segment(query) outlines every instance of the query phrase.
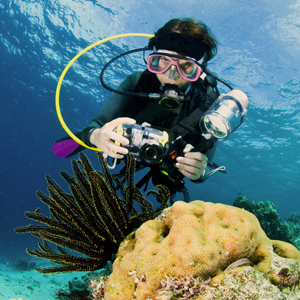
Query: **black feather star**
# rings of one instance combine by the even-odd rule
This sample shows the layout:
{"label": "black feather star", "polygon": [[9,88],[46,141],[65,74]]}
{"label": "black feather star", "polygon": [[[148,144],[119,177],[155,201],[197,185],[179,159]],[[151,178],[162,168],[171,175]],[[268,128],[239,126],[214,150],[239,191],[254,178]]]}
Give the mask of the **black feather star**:
{"label": "black feather star", "polygon": [[[37,195],[43,203],[49,207],[50,213],[49,217],[40,213],[38,208],[35,212],[24,212],[27,218],[41,223],[44,225],[31,225],[15,228],[16,233],[29,233],[44,240],[38,244],[39,248],[32,251],[26,249],[27,254],[52,261],[55,265],[53,267],[36,269],[42,273],[68,272],[75,271],[91,271],[103,268],[106,264],[117,251],[120,244],[128,234],[132,232],[143,223],[156,217],[161,210],[169,206],[170,192],[165,186],[157,186],[158,191],[148,192],[155,195],[157,200],[160,204],[156,209],[152,208],[151,202],[143,197],[140,191],[134,184],[135,159],[129,154],[126,165],[126,172],[123,181],[112,176],[101,154],[97,153],[101,168],[100,172],[96,171],[85,154],[81,153],[78,160],[72,162],[73,176],[64,170],[59,173],[69,185],[70,193],[66,193],[50,176],[46,174],[46,180],[48,184],[48,196],[38,190]],[[57,251],[51,250],[46,241],[57,244]],[[73,250],[69,254],[67,249]],[[75,250],[79,255],[73,254]]]}

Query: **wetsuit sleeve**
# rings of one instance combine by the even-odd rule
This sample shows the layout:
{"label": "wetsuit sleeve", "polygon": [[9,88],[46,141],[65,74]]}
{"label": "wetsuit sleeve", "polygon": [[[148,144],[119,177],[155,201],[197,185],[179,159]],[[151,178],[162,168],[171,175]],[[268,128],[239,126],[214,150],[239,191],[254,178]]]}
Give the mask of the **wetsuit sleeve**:
{"label": "wetsuit sleeve", "polygon": [[[81,138],[86,145],[92,146],[89,140],[91,134],[94,129],[101,128],[105,124],[117,118],[122,117],[127,117],[134,118],[138,110],[137,99],[132,97],[127,96],[113,93],[99,113],[85,129],[81,132]],[[128,91],[133,92],[136,85],[142,73],[143,72],[135,72],[127,77],[119,86],[116,90]]]}
{"label": "wetsuit sleeve", "polygon": [[207,164],[209,165],[207,166],[211,166],[213,163],[213,159],[216,151],[217,145],[217,143],[214,143],[214,146],[210,149],[207,151],[205,155],[207,156],[208,160]]}
{"label": "wetsuit sleeve", "polygon": [[198,184],[203,182],[207,179],[213,174],[217,171],[219,171],[226,174],[225,168],[224,167],[220,167],[213,162],[213,160],[217,146],[217,143],[214,143],[213,147],[206,152],[205,154],[208,158],[207,167],[205,170],[204,176],[203,176],[196,180],[190,180],[194,183]]}

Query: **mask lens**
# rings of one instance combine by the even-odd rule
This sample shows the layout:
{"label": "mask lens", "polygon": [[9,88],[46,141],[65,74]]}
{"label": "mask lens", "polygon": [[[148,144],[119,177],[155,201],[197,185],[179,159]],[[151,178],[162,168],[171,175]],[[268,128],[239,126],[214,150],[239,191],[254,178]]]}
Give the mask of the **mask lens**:
{"label": "mask lens", "polygon": [[147,65],[149,70],[150,71],[154,73],[162,73],[166,71],[171,65],[173,61],[174,60],[170,57],[169,57],[162,55],[150,55],[148,59]]}
{"label": "mask lens", "polygon": [[172,65],[176,66],[179,74],[184,80],[191,81],[196,81],[200,75],[202,70],[201,67],[191,60],[185,59],[183,59],[166,55],[152,54],[148,57],[147,66],[149,71],[154,73],[159,74],[166,72]]}
{"label": "mask lens", "polygon": [[201,70],[200,66],[191,61],[182,59],[178,59],[178,64],[181,76],[185,79],[188,80],[193,80],[198,79],[199,75],[200,77]]}

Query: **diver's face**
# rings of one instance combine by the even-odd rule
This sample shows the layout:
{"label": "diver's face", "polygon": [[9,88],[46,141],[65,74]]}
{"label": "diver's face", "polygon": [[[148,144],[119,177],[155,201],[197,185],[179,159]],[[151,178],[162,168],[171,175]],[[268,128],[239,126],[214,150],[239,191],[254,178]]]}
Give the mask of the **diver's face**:
{"label": "diver's face", "polygon": [[[187,88],[191,83],[190,81],[185,80],[181,78],[176,68],[176,66],[171,66],[170,69],[166,70],[166,72],[160,74],[156,74],[157,77],[160,82],[163,86],[166,84],[173,84],[179,86],[180,89],[183,90]],[[182,55],[176,52],[167,50],[163,50],[164,53],[169,53],[175,55]],[[162,63],[162,64],[165,62],[159,62],[159,64]]]}

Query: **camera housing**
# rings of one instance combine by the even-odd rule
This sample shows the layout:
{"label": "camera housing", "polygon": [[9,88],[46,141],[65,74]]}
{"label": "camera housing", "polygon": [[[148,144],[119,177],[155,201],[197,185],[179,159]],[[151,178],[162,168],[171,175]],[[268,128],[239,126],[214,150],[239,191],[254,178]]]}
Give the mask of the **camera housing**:
{"label": "camera housing", "polygon": [[122,135],[129,140],[129,145],[125,146],[138,162],[140,162],[146,165],[153,165],[157,164],[167,155],[169,147],[169,137],[167,132],[158,130],[150,127],[137,124],[132,125],[126,124],[121,124],[117,127],[116,132],[121,135]]}

